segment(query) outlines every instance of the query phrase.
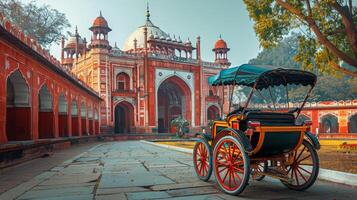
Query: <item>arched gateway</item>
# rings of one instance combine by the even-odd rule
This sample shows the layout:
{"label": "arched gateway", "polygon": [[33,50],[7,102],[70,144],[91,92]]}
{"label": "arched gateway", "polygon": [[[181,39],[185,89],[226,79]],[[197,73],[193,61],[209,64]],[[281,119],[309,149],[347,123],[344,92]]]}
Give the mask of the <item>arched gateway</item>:
{"label": "arched gateway", "polygon": [[125,101],[121,101],[123,102],[118,103],[115,108],[115,133],[129,133],[133,130],[131,130],[132,126],[134,126],[134,110],[133,106],[129,103]]}
{"label": "arched gateway", "polygon": [[191,98],[191,92],[189,86],[180,78],[176,76],[172,76],[161,83],[158,88],[157,99],[157,108],[158,114],[157,112],[158,122],[158,132],[165,133],[170,132],[170,122],[175,118],[181,116],[190,122],[192,117]]}
{"label": "arched gateway", "polygon": [[19,70],[17,70],[8,77],[6,89],[7,89],[6,104],[7,104],[6,117],[7,118],[6,123],[6,134],[8,141],[28,140],[32,139],[31,132],[31,112],[30,97],[29,88],[24,78]]}

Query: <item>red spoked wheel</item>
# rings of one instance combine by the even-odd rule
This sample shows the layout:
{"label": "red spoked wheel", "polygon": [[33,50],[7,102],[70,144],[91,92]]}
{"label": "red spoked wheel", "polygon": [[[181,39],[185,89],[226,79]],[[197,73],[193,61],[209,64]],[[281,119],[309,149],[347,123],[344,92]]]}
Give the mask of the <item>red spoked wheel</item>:
{"label": "red spoked wheel", "polygon": [[265,175],[260,175],[257,173],[262,173],[267,171],[268,166],[268,162],[267,161],[263,161],[265,162],[255,163],[254,166],[251,166],[251,173],[253,180],[258,181],[260,181],[264,179],[265,177]]}
{"label": "red spoked wheel", "polygon": [[247,154],[244,149],[243,145],[235,137],[231,136],[225,136],[218,141],[214,149],[213,157],[214,163],[214,171],[217,182],[221,189],[225,192],[232,195],[236,195],[242,192],[246,186],[249,180],[250,171],[249,162],[249,158]]}
{"label": "red spoked wheel", "polygon": [[205,139],[201,139],[196,142],[196,143],[194,147],[193,156],[193,161],[196,173],[199,178],[204,181],[208,181],[209,180],[212,173],[212,151],[210,146],[206,140]]}
{"label": "red spoked wheel", "polygon": [[293,163],[286,168],[288,177],[293,180],[290,183],[282,181],[282,183],[290,189],[299,191],[304,190],[308,188],[313,185],[317,178],[319,171],[319,160],[317,152],[314,148],[308,141],[304,140],[300,148],[298,149],[292,154],[289,156],[293,156]]}

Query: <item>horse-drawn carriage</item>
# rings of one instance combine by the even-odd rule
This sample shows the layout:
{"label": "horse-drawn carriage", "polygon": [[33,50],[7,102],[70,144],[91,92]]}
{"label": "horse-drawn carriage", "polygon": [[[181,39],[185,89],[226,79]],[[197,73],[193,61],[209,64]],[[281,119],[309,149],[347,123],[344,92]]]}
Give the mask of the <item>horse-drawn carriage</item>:
{"label": "horse-drawn carriage", "polygon": [[[310,132],[311,120],[299,124],[296,120],[305,104],[316,82],[316,76],[309,72],[298,70],[245,64],[240,66],[223,70],[218,74],[209,78],[208,82],[212,86],[230,86],[231,94],[229,103],[231,107],[235,87],[247,87],[251,90],[245,97],[245,103],[232,111],[222,120],[214,120],[211,129],[211,133],[201,133],[200,138],[195,144],[193,157],[195,169],[198,177],[204,181],[208,181],[213,171],[219,187],[228,194],[236,195],[242,192],[248,183],[250,178],[257,181],[261,180],[266,176],[277,178],[287,187],[294,190],[304,190],[310,187],[316,180],[319,170],[319,159],[316,151],[320,148],[317,138]],[[254,95],[262,96],[262,91],[268,91],[272,97],[272,87],[286,87],[287,106],[278,108],[274,105],[274,110],[264,104],[255,104],[253,108],[248,107]],[[305,96],[298,107],[292,108],[288,107],[295,104],[289,103],[288,86],[296,87],[298,85],[308,88]]]}

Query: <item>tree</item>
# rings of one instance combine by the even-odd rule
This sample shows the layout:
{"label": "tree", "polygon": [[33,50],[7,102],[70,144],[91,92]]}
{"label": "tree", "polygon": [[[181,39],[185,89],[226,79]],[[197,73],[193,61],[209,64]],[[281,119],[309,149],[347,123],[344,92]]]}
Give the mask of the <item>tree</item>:
{"label": "tree", "polygon": [[[327,101],[332,100],[336,101],[341,100],[349,100],[357,98],[357,78],[353,78],[348,76],[337,76],[337,77],[326,74],[318,73],[317,71],[318,76],[317,80],[317,84],[314,89],[312,94],[309,99],[309,101]],[[257,57],[250,60],[249,63],[252,64],[265,64],[287,68],[302,69],[304,68],[293,59],[298,52],[300,35],[296,34],[292,34],[291,36],[285,38],[276,45],[275,47],[265,48],[259,53]],[[289,99],[294,102],[302,100],[306,94],[308,88],[297,86],[289,86]],[[281,101],[278,103],[283,103],[285,100],[285,91],[283,88],[280,92],[278,87],[274,93]]]}
{"label": "tree", "polygon": [[351,0],[291,0],[287,1],[281,0],[243,0],[251,18],[255,22],[254,27],[255,31],[259,38],[261,45],[266,48],[275,46],[294,30],[299,30],[304,34],[299,37],[299,43],[298,52],[294,58],[297,62],[301,63],[304,68],[311,69],[316,68],[320,71],[332,73],[339,71],[357,78],[357,9]]}
{"label": "tree", "polygon": [[25,4],[18,0],[0,0],[0,13],[3,13],[8,19],[22,30],[26,34],[36,39],[43,47],[48,48],[54,42],[58,42],[62,36],[62,31],[70,26],[69,22],[66,18],[65,14],[59,12],[58,10],[50,8],[51,7],[47,5],[37,6],[34,0],[27,4]]}

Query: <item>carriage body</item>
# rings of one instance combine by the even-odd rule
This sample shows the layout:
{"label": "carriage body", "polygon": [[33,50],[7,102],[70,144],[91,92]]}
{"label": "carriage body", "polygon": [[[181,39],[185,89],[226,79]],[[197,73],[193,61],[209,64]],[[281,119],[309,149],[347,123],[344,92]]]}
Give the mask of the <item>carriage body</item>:
{"label": "carriage body", "polygon": [[[247,106],[236,110],[228,114],[224,120],[214,120],[209,134],[201,134],[201,138],[196,144],[194,150],[194,164],[198,177],[202,180],[207,181],[213,171],[219,186],[226,193],[235,195],[241,193],[247,184],[250,177],[254,180],[261,180],[264,176],[268,176],[279,179],[286,186],[291,189],[298,190],[304,190],[310,187],[315,181],[317,177],[319,168],[318,157],[316,151],[319,147],[318,140],[309,131],[311,123],[296,124],[296,118],[307,99],[308,94],[301,108],[296,110],[298,113],[279,110],[272,112],[265,110],[248,109]],[[282,84],[276,77],[283,77],[282,74],[286,76],[295,84],[302,82],[302,84],[310,84],[312,89],[316,81],[316,77],[307,72],[295,70],[291,72],[286,69],[277,68],[267,69],[256,76],[245,66],[234,69],[227,69],[214,77],[212,82],[218,85],[233,85],[238,83],[250,85],[253,89]],[[265,80],[265,85],[260,81],[263,76],[270,78],[270,82]],[[309,80],[299,78],[295,78],[296,75],[306,75]],[[262,67],[252,66],[260,69]]]}

